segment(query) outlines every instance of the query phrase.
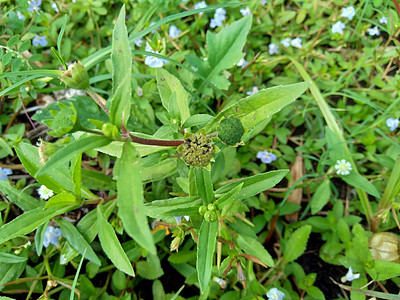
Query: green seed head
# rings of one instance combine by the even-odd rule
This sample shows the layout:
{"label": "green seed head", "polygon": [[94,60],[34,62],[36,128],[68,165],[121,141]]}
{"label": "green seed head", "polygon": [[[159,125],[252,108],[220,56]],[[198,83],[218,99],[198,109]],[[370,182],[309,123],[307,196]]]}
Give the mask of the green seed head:
{"label": "green seed head", "polygon": [[216,210],[216,206],[213,204],[211,203],[207,205],[207,209],[208,211],[212,211]]}
{"label": "green seed head", "polygon": [[244,133],[244,129],[242,124],[240,120],[234,117],[230,117],[221,121],[218,130],[218,136],[221,140],[223,142],[226,144],[231,146],[237,144],[235,143],[239,143]]}
{"label": "green seed head", "polygon": [[207,211],[204,215],[205,222],[206,221],[211,223],[216,221],[217,219],[217,215],[215,211]]}
{"label": "green seed head", "polygon": [[207,166],[212,158],[215,151],[214,146],[209,138],[202,132],[197,132],[199,133],[189,135],[185,140],[185,142],[180,146],[179,146],[178,150],[181,154],[186,164],[191,165],[196,167]]}
{"label": "green seed head", "polygon": [[207,211],[207,207],[204,205],[202,206],[200,206],[199,209],[199,213],[200,215],[204,215]]}

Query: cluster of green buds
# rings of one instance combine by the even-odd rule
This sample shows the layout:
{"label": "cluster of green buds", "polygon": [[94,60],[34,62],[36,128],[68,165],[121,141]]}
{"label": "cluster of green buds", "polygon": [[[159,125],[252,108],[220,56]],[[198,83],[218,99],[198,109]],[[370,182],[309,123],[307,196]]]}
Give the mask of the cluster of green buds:
{"label": "cluster of green buds", "polygon": [[222,142],[230,146],[232,146],[240,142],[242,137],[244,133],[244,128],[240,120],[236,118],[231,116],[231,117],[223,119],[220,123],[218,129],[218,136]]}
{"label": "cluster of green buds", "polygon": [[206,167],[212,159],[213,155],[216,151],[216,148],[213,144],[211,140],[203,131],[200,131],[195,134],[189,134],[185,135],[184,142],[178,148],[178,150],[186,164],[191,165],[197,167]]}
{"label": "cluster of green buds", "polygon": [[71,88],[83,90],[85,90],[90,87],[89,86],[89,77],[87,72],[84,68],[82,64],[80,62],[76,62],[69,66],[67,71],[66,71],[60,76],[60,80],[66,84]]}
{"label": "cluster of green buds", "polygon": [[201,206],[199,208],[199,212],[204,218],[204,220],[211,223],[216,221],[218,218],[219,211],[217,209],[216,205],[211,203],[210,204]]}
{"label": "cluster of green buds", "polygon": [[117,140],[120,138],[120,134],[118,129],[114,124],[108,123],[104,123],[102,126],[102,131],[105,136],[113,139]]}

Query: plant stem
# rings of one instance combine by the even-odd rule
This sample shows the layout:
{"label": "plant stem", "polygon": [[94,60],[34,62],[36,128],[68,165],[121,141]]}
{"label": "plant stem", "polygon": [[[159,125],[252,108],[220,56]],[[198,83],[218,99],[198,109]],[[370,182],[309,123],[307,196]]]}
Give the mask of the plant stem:
{"label": "plant stem", "polygon": [[184,143],[184,140],[165,140],[153,139],[143,138],[136,136],[133,135],[129,133],[129,135],[132,141],[136,143],[147,145],[162,146],[169,146],[176,147]]}
{"label": "plant stem", "polygon": [[106,105],[106,100],[98,94],[95,92],[93,90],[90,86],[87,90],[86,88],[86,93],[100,106],[107,115],[109,114],[109,112],[105,105]]}

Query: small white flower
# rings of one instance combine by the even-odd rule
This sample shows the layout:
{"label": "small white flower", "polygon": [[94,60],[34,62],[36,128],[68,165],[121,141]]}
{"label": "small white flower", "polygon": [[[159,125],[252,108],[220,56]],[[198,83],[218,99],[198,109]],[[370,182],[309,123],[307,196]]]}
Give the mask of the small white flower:
{"label": "small white flower", "polygon": [[291,43],[291,39],[290,38],[286,38],[282,40],[280,41],[282,42],[280,42],[283,46],[287,48],[288,47],[289,47]]}
{"label": "small white flower", "polygon": [[340,16],[342,17],[349,18],[347,19],[352,20],[355,15],[355,10],[353,6],[348,6],[350,7],[346,7],[342,8],[342,12]]}
{"label": "small white flower", "polygon": [[270,43],[268,47],[269,47],[269,54],[271,55],[279,53],[279,46],[273,43]]}
{"label": "small white flower", "polygon": [[[153,56],[146,56],[145,60],[145,64],[153,68],[159,68],[163,66],[165,64],[169,63],[167,60]],[[158,51],[154,51],[148,43],[146,43],[146,48],[144,49],[148,52],[158,53]]]}
{"label": "small white flower", "polygon": [[237,66],[239,66],[243,69],[244,68],[249,64],[248,61],[247,61],[243,58],[241,58],[239,62],[238,61]]}
{"label": "small white flower", "polygon": [[335,172],[339,175],[349,175],[352,168],[351,164],[344,159],[340,160],[337,160],[336,165],[334,166],[337,171]]}
{"label": "small white flower", "polygon": [[181,217],[183,216],[177,216],[179,217],[174,217],[174,218],[178,225],[180,225],[182,222],[182,218],[184,218],[188,223],[190,219],[190,218],[189,216],[185,216]]}
{"label": "small white flower", "polygon": [[291,41],[291,45],[294,47],[298,48],[302,48],[302,39],[299,37],[296,38],[292,40]]}
{"label": "small white flower", "polygon": [[181,29],[180,31],[175,25],[171,25],[169,28],[169,36],[174,39],[175,38],[181,33]]}
{"label": "small white flower", "polygon": [[13,174],[12,170],[8,168],[1,168],[0,166],[0,180],[3,181],[7,181],[8,177],[6,176]]}
{"label": "small white flower", "polygon": [[46,229],[43,241],[43,245],[46,249],[50,244],[56,245],[54,246],[59,246],[59,239],[62,235],[61,230],[52,226],[48,226]]}
{"label": "small white flower", "polygon": [[398,127],[400,123],[399,119],[389,118],[386,121],[386,125],[391,129],[389,130],[393,131]]}
{"label": "small white flower", "polygon": [[271,288],[266,294],[266,295],[268,298],[268,300],[282,300],[285,296],[285,294],[277,289],[278,288]]}
{"label": "small white flower", "polygon": [[261,0],[260,2],[263,6],[267,4],[269,2],[266,0]]}
{"label": "small white flower", "polygon": [[137,91],[137,95],[140,97],[143,96],[143,92],[142,88],[138,86],[136,90]]}
{"label": "small white flower", "polygon": [[139,38],[135,40],[134,39],[134,43],[137,47],[141,47],[141,46],[143,43],[143,38]]}
{"label": "small white flower", "polygon": [[346,27],[344,23],[340,21],[339,21],[334,24],[333,24],[331,29],[332,31],[332,33],[338,33],[343,34],[343,29]]}
{"label": "small white flower", "polygon": [[61,265],[65,265],[67,261],[66,257],[63,253],[61,256],[60,254],[60,263]]}
{"label": "small white flower", "polygon": [[25,19],[25,17],[21,12],[17,11],[17,15],[18,19],[23,20]]}
{"label": "small white flower", "polygon": [[252,14],[250,8],[248,6],[245,8],[241,8],[240,11],[243,16],[251,15]]}
{"label": "small white flower", "polygon": [[223,74],[226,79],[229,79],[231,76],[232,75],[229,71],[225,70],[224,69]]}
{"label": "small white flower", "polygon": [[382,16],[379,21],[379,23],[383,24],[387,24],[387,20],[385,16]]}
{"label": "small white flower", "polygon": [[256,86],[252,88],[252,91],[249,91],[245,94],[250,95],[260,92],[259,91],[258,86],[257,88]]}
{"label": "small white flower", "polygon": [[227,287],[227,281],[221,278],[219,278],[215,276],[213,277],[213,281],[220,285],[221,288],[224,289]]}
{"label": "small white flower", "polygon": [[379,36],[380,34],[380,32],[377,26],[375,26],[375,27],[367,29],[369,35],[372,36],[374,35]]}
{"label": "small white flower", "polygon": [[[198,9],[207,7],[207,3],[206,5],[205,1],[201,1],[201,2],[196,3],[194,7],[194,9]],[[202,12],[200,13],[198,14],[201,15],[204,13]]]}
{"label": "small white flower", "polygon": [[54,192],[46,187],[45,185],[40,185],[42,186],[38,189],[38,193],[41,199],[46,200],[47,200],[53,196],[54,194]]}
{"label": "small white flower", "polygon": [[346,275],[341,278],[341,280],[343,283],[347,281],[353,281],[354,279],[358,279],[360,276],[360,274],[353,274],[353,272],[352,267],[349,267],[349,269]]}
{"label": "small white flower", "polygon": [[59,11],[59,10],[55,2],[54,1],[51,5],[51,6],[55,11],[57,14]]}

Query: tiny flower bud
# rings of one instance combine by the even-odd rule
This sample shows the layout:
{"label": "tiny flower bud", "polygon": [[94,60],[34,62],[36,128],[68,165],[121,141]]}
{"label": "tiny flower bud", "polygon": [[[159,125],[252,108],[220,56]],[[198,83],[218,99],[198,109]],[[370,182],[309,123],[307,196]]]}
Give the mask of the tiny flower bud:
{"label": "tiny flower bud", "polygon": [[214,211],[216,208],[214,204],[211,203],[207,205],[207,210],[210,211]]}
{"label": "tiny flower bud", "polygon": [[80,61],[69,66],[68,70],[63,73],[64,74],[60,76],[60,80],[66,84],[70,87],[75,89],[84,90],[88,88],[89,86],[89,77],[87,72],[84,68]]}
{"label": "tiny flower bud", "polygon": [[239,143],[244,133],[244,129],[242,124],[240,120],[234,117],[230,117],[221,121],[218,130],[218,136],[221,140],[223,142],[226,144],[231,146],[237,144],[235,143]]}
{"label": "tiny flower bud", "polygon": [[202,206],[200,206],[199,209],[199,213],[200,215],[204,215],[207,211],[207,207],[204,205]]}
{"label": "tiny flower bud", "polygon": [[217,215],[215,211],[207,211],[204,215],[205,222],[206,221],[211,223],[216,221],[217,219]]}

